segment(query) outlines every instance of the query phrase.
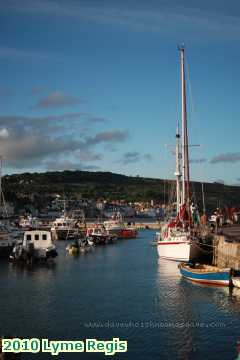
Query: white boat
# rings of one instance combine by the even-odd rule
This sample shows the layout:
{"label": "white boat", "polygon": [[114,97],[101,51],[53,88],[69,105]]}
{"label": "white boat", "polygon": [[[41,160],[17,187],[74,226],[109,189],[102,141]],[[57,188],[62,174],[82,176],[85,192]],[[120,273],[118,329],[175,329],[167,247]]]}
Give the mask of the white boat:
{"label": "white boat", "polygon": [[121,237],[122,231],[124,230],[125,226],[123,222],[122,215],[118,212],[109,220],[103,222],[104,227],[109,234],[116,235],[117,237]]}
{"label": "white boat", "polygon": [[103,224],[95,224],[87,228],[86,235],[89,245],[104,245],[113,242],[113,240],[117,237],[106,229]]}
{"label": "white boat", "polygon": [[166,228],[167,233],[165,237],[163,237],[162,232],[164,232],[164,228],[161,232],[156,233],[157,248],[159,257],[168,259],[170,260],[183,261],[187,262],[191,259],[197,258],[199,253],[199,247],[192,242],[191,241],[191,236],[189,231],[184,231],[180,230],[176,227],[172,229],[171,228],[167,228],[168,224],[167,223]]}
{"label": "white boat", "polygon": [[38,229],[42,226],[42,222],[37,218],[30,215],[26,217],[20,217],[19,224],[20,228],[24,229],[22,230],[27,230]]}
{"label": "white boat", "polygon": [[19,241],[14,247],[12,252],[10,256],[10,260],[15,261],[41,260],[41,259],[45,260],[56,257],[57,253],[55,245],[53,244],[50,231],[40,230],[31,230],[24,233],[23,241],[21,242]]}
{"label": "white boat", "polygon": [[64,213],[61,217],[56,219],[52,224],[51,230],[54,239],[61,240],[73,239],[73,238],[77,237],[79,228],[76,226],[77,221],[76,219],[69,217]]}
{"label": "white boat", "polygon": [[199,255],[202,251],[200,247],[196,242],[196,238],[193,234],[193,213],[194,209],[190,202],[190,187],[189,166],[188,143],[188,137],[186,109],[185,71],[184,58],[185,51],[184,47],[180,47],[181,69],[182,91],[182,116],[181,147],[181,154],[180,151],[180,137],[179,128],[177,129],[176,138],[176,149],[175,153],[176,157],[176,169],[175,173],[176,179],[176,215],[175,219],[165,224],[156,235],[158,254],[160,258],[164,258],[172,260],[181,261],[197,260]]}

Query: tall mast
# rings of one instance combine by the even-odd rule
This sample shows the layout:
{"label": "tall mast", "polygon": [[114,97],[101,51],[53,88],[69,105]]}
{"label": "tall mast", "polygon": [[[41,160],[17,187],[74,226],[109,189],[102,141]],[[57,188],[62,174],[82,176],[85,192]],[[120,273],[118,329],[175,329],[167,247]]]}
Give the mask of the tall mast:
{"label": "tall mast", "polygon": [[180,212],[181,195],[180,194],[180,182],[181,178],[180,163],[180,140],[179,127],[177,127],[176,138],[176,169],[175,173],[176,179],[176,192],[177,210],[177,214],[181,213]]}
{"label": "tall mast", "polygon": [[203,212],[204,216],[206,212],[205,203],[205,199],[204,188],[204,184],[202,181],[202,194],[203,208]]}
{"label": "tall mast", "polygon": [[0,212],[3,217],[3,215],[5,211],[5,216],[8,217],[8,215],[6,205],[4,194],[2,188],[2,174],[3,162],[3,158],[4,157],[0,156]]}
{"label": "tall mast", "polygon": [[0,207],[1,209],[3,204],[2,199],[2,163],[3,159],[2,161],[2,156],[0,156]]}
{"label": "tall mast", "polygon": [[189,190],[190,192],[189,179],[189,164],[188,141],[187,119],[186,100],[186,96],[185,73],[185,50],[184,46],[180,46],[182,47],[179,47],[181,60],[181,79],[182,101],[182,203],[188,205],[187,207],[190,207],[190,195]]}

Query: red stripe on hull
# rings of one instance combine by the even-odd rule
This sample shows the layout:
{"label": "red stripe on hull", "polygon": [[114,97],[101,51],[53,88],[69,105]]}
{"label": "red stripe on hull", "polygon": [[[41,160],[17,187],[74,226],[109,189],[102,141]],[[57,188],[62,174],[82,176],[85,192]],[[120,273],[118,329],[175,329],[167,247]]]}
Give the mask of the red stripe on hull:
{"label": "red stripe on hull", "polygon": [[182,276],[188,280],[192,281],[192,282],[204,284],[209,285],[227,286],[229,286],[229,283],[220,282],[222,283],[215,281],[199,280],[198,280],[186,277],[187,276]]}
{"label": "red stripe on hull", "polygon": [[158,242],[158,245],[170,245],[183,244],[190,243],[186,241],[187,242]]}

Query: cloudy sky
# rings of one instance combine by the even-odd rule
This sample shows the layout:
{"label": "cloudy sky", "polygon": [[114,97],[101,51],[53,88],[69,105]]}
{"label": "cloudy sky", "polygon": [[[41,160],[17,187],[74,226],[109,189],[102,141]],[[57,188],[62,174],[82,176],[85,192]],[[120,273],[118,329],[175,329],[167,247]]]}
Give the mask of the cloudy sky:
{"label": "cloudy sky", "polygon": [[126,174],[165,178],[172,178],[174,171],[173,149],[177,122],[180,118],[180,70],[177,44],[186,43],[188,83],[188,118],[190,130],[190,144],[195,145],[190,148],[191,166],[191,177],[196,180],[223,181],[229,184],[240,183],[240,45],[240,4],[236,1],[215,0],[209,1],[150,0],[146,1],[137,0],[2,0],[0,5],[0,154],[4,157],[5,173],[71,169],[111,171]]}

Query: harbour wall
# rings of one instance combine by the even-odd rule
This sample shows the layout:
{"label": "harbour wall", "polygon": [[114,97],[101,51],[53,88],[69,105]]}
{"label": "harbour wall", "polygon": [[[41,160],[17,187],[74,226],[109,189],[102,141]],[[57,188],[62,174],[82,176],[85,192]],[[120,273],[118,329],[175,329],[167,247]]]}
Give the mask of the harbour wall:
{"label": "harbour wall", "polygon": [[214,236],[213,247],[214,245],[213,259],[213,263],[220,268],[231,268],[240,271],[240,225],[235,227],[230,227],[220,231],[219,233]]}

